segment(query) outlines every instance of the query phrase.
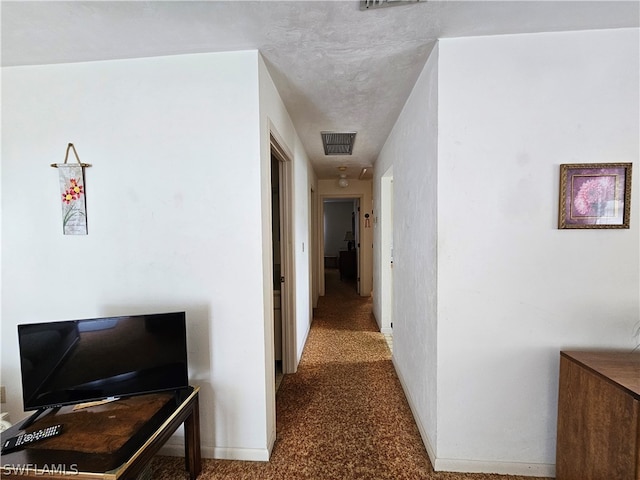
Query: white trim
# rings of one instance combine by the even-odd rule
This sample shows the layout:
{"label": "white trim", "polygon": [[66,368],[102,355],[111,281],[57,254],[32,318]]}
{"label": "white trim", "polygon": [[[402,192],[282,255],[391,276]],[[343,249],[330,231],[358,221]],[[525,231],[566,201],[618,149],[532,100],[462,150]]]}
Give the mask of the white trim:
{"label": "white trim", "polygon": [[[311,326],[311,322],[309,322],[304,333],[303,338],[301,342],[302,345],[306,345],[310,331]],[[304,348],[299,352],[297,360],[298,365],[300,363]]]}
{"label": "white trim", "polygon": [[511,462],[485,461],[457,459],[452,459],[438,458],[436,455],[436,450],[431,443],[424,427],[420,421],[412,400],[405,387],[405,383],[400,372],[395,363],[395,359],[392,358],[393,365],[404,392],[428,455],[435,471],[467,473],[484,473],[541,477],[547,477],[551,478],[555,477],[555,464],[546,464]]}
{"label": "white trim", "polygon": [[[227,448],[225,447],[215,447],[201,446],[201,454],[202,458],[229,460],[256,461],[269,461],[270,455],[270,451],[266,449]],[[185,453],[183,444],[166,444],[159,450],[159,455],[173,456],[180,457],[184,457]]]}
{"label": "white trim", "polygon": [[273,122],[269,118],[268,120],[269,131],[270,137],[270,143],[272,147],[275,147],[277,154],[281,157],[281,161],[290,161],[295,157],[292,153],[287,144],[279,133]]}
{"label": "white trim", "polygon": [[379,327],[383,333],[392,334],[393,312],[393,270],[392,261],[393,233],[394,228],[393,221],[393,168],[392,166],[380,177],[380,211],[378,212],[379,242],[378,250],[379,260],[379,269],[380,287],[378,293],[379,310],[380,314]]}
{"label": "white trim", "polygon": [[282,354],[282,363],[283,373],[287,374],[296,373],[299,357],[296,340],[297,336],[296,309],[295,301],[296,289],[294,243],[294,235],[293,226],[294,222],[293,187],[293,157],[285,143],[280,141],[280,136],[274,126],[270,123],[270,143],[271,153],[279,162],[281,250],[281,274],[285,279],[284,285],[281,285],[282,343],[283,347]]}
{"label": "white trim", "polygon": [[[324,255],[324,206],[325,200],[332,199],[357,200],[361,209],[365,199],[365,195],[361,193],[347,193],[343,194],[331,193],[324,193],[319,196],[318,206],[319,210],[318,219],[318,223],[319,227],[318,232],[319,247],[318,251],[319,267],[319,292],[320,296],[325,296],[325,278]],[[361,246],[356,248],[358,269],[357,278],[360,278],[360,269],[363,263],[364,258],[362,245],[364,242],[362,238],[364,229],[364,216],[357,212],[358,227],[360,232],[360,241]],[[363,295],[361,291],[361,282],[359,279],[357,282],[358,287],[357,292],[359,296],[369,296],[371,294]]]}
{"label": "white trim", "polygon": [[[381,333],[385,335],[393,335],[393,331],[391,327],[380,327],[380,325],[379,321],[374,312],[372,312],[372,316],[373,315],[377,325],[378,325],[380,332]],[[394,367],[395,369],[395,365],[394,363]],[[404,386],[403,389],[404,391]]]}
{"label": "white trim", "polygon": [[205,458],[211,458],[227,460],[258,461],[268,462],[270,457],[270,452],[266,449],[256,449],[234,448],[213,447],[213,456],[209,456],[210,448],[201,455]]}
{"label": "white trim", "polygon": [[324,202],[322,194],[318,193],[316,208],[316,225],[317,227],[315,232],[316,242],[318,246],[316,253],[318,267],[317,272],[315,272],[318,284],[318,296],[325,296],[325,285],[324,278],[325,274],[324,259]]}
{"label": "white trim", "polygon": [[313,309],[318,306],[319,293],[319,282],[318,277],[319,265],[317,228],[318,228],[318,211],[317,207],[318,197],[317,188],[311,184],[309,207],[310,205],[309,220],[309,240],[310,244],[309,247],[310,297],[310,324],[313,319]]}
{"label": "white trim", "polygon": [[555,477],[555,464],[545,464],[510,462],[485,461],[437,458],[434,464],[434,470],[438,471],[472,473],[483,473],[513,475],[540,477],[547,477],[551,478]]}
{"label": "white trim", "polygon": [[392,362],[405,396],[409,405],[412,415],[417,426],[424,445],[432,465],[435,465],[437,458],[435,449],[432,445],[426,432],[422,424],[419,420],[414,404],[410,395],[409,395],[400,371],[395,362],[395,357],[392,356]]}
{"label": "white trim", "polygon": [[269,434],[267,449],[267,461],[269,460],[275,444],[276,438],[276,431],[274,428]]}

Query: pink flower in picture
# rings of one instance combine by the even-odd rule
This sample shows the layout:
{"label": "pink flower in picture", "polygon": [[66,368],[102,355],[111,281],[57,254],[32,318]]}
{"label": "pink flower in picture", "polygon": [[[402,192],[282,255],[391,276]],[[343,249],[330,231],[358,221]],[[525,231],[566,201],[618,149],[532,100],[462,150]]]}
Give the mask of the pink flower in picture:
{"label": "pink flower in picture", "polygon": [[578,213],[585,215],[591,214],[595,215],[600,213],[607,201],[615,199],[615,177],[611,176],[600,176],[589,179],[583,182],[574,198],[574,205]]}

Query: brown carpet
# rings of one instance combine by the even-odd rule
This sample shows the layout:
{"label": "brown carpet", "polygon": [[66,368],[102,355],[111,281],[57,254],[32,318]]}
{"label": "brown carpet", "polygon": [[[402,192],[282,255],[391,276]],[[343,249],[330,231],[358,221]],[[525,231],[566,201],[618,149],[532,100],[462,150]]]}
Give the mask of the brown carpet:
{"label": "brown carpet", "polygon": [[[321,297],[297,373],[285,376],[277,394],[277,439],[269,462],[251,462],[203,459],[203,472],[197,480],[254,480],[346,480],[351,479],[374,480],[426,479],[441,480],[536,480],[531,477],[433,472],[431,465],[392,363],[390,350],[372,315],[371,299],[357,296],[354,285],[340,281],[334,269],[327,272],[326,295]],[[154,459],[152,479],[160,480],[186,479],[183,458],[158,456]]]}

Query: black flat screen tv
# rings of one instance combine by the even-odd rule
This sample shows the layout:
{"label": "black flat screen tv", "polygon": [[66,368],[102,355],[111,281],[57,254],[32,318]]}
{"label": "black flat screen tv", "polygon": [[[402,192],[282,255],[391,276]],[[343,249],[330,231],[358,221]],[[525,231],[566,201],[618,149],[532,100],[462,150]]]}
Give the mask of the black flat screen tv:
{"label": "black flat screen tv", "polygon": [[144,315],[124,316],[18,325],[18,333],[24,410],[44,410],[48,408],[114,398],[188,388],[188,376],[185,312],[175,312]]}

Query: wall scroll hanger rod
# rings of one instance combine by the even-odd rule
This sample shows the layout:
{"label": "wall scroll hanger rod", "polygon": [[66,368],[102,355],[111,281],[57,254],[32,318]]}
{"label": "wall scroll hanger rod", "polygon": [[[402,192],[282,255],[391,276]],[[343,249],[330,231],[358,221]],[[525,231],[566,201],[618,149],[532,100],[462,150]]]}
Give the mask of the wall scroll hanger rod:
{"label": "wall scroll hanger rod", "polygon": [[[73,152],[76,158],[78,164],[82,167],[91,167],[91,164],[84,163],[80,162],[80,160],[76,150],[73,144],[69,142],[66,152],[64,162],[62,165],[67,164],[70,149],[74,151]],[[50,167],[57,168],[62,164],[53,163]]]}

